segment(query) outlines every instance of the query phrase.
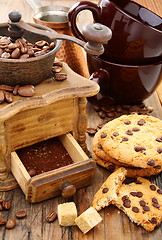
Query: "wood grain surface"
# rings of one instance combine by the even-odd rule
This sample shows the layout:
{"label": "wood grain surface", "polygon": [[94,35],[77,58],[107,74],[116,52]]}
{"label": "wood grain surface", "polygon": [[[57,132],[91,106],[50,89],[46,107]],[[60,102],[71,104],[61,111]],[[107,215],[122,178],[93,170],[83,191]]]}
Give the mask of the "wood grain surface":
{"label": "wood grain surface", "polygon": [[[131,222],[125,214],[112,205],[100,211],[100,214],[103,220],[99,225],[85,235],[75,226],[71,227],[60,227],[57,220],[53,223],[47,223],[45,219],[47,213],[52,210],[57,211],[58,204],[65,202],[65,199],[58,197],[38,203],[33,204],[26,201],[22,191],[19,187],[15,189],[7,192],[0,192],[0,197],[9,200],[12,204],[11,209],[1,212],[5,219],[15,218],[15,213],[20,210],[25,210],[27,213],[27,217],[21,220],[17,220],[17,224],[15,228],[11,230],[7,230],[4,226],[0,226],[0,239],[3,240],[110,240],[162,240],[162,223],[157,229],[150,233],[147,232],[142,228]],[[78,210],[78,214],[80,214],[85,210],[90,207],[92,200],[94,194],[110,173],[101,167],[97,167],[93,184],[77,191],[75,195],[71,200],[75,202]],[[25,0],[0,0],[0,8],[1,12],[0,17],[0,22],[7,22],[9,11],[16,9],[22,12],[24,21],[32,22],[33,11]],[[146,100],[146,105],[154,107],[153,115],[161,119],[162,119],[162,111],[160,102],[157,94],[156,93]],[[147,7],[158,14],[162,16],[162,4],[161,0],[135,0],[139,3]],[[88,123],[89,127],[96,127],[96,126],[100,120],[96,112],[93,111],[91,105],[88,104],[87,108],[88,118]],[[58,5],[71,6],[77,1],[53,1],[45,0],[40,2],[44,5]],[[162,189],[162,174],[155,177],[150,177],[151,181],[155,183]],[[88,149],[91,150],[92,137],[87,136]],[[161,85],[158,89],[162,89]]]}

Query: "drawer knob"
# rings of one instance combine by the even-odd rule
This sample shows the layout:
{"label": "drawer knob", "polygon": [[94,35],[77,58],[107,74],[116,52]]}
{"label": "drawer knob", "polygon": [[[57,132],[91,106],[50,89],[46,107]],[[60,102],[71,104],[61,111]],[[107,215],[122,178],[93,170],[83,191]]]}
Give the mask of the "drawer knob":
{"label": "drawer knob", "polygon": [[62,196],[66,198],[69,197],[73,196],[76,192],[76,188],[75,187],[72,183],[68,182],[64,182],[61,186]]}

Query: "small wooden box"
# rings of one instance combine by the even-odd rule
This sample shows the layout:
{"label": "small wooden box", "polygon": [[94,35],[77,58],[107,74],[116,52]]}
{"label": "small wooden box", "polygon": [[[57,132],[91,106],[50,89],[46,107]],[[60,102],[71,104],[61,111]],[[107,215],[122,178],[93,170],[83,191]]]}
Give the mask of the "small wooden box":
{"label": "small wooden box", "polygon": [[88,157],[70,133],[63,135],[59,136],[59,138],[72,159],[74,163],[48,172],[42,173],[33,177],[31,177],[24,166],[19,157],[15,151],[11,153],[11,171],[19,184],[26,197],[26,200],[33,203],[42,201],[56,196],[61,194],[61,187],[63,183],[70,182],[74,185],[76,189],[86,186],[92,183],[93,178],[95,169],[95,162]]}

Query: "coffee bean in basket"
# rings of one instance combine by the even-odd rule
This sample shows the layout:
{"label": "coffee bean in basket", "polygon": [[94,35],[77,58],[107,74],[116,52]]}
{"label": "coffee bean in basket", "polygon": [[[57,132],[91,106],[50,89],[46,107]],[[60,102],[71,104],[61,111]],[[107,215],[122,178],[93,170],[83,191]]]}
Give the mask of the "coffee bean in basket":
{"label": "coffee bean in basket", "polygon": [[14,43],[12,42],[11,41],[10,37],[2,36],[0,36],[0,58],[9,59],[26,59],[28,58],[40,56],[45,54],[52,50],[55,46],[54,42],[48,43],[47,41],[43,40],[38,41],[34,43],[30,43],[28,42],[23,38],[18,38]]}

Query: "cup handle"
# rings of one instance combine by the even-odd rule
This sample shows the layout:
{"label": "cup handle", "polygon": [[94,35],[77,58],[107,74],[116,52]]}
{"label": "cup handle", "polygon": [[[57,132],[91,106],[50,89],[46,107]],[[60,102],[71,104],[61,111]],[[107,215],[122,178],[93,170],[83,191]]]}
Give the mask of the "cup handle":
{"label": "cup handle", "polygon": [[109,80],[109,72],[106,70],[101,68],[92,73],[89,79],[99,84],[100,90],[98,94],[94,96],[90,97],[87,98],[89,102],[93,105],[104,106],[104,105],[107,106],[112,105],[116,102],[115,101],[112,97],[108,96],[109,87],[110,87],[107,83],[108,78]]}
{"label": "cup handle", "polygon": [[101,10],[99,6],[98,8],[98,5],[92,2],[86,1],[81,1],[83,2],[78,2],[73,5],[69,10],[68,13],[68,18],[71,29],[74,36],[84,41],[86,41],[84,37],[80,31],[79,30],[76,23],[77,21],[77,17],[78,13],[82,11],[83,10],[90,10],[92,13],[93,17],[96,23],[97,21],[98,23]]}

